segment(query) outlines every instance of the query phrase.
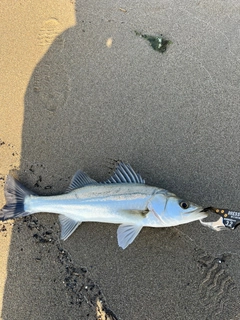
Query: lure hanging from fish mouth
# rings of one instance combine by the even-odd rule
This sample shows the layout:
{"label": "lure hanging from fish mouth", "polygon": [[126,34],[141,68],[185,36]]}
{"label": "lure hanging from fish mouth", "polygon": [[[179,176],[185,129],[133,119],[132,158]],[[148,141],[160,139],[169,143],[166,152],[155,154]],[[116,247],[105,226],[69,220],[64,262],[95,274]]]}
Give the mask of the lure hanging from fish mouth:
{"label": "lure hanging from fish mouth", "polygon": [[240,212],[227,209],[223,209],[211,207],[206,208],[201,211],[206,212],[210,211],[217,214],[221,216],[217,221],[211,222],[205,222],[201,220],[200,219],[201,224],[210,228],[216,231],[220,231],[226,229],[224,228],[228,228],[234,230],[240,223]]}

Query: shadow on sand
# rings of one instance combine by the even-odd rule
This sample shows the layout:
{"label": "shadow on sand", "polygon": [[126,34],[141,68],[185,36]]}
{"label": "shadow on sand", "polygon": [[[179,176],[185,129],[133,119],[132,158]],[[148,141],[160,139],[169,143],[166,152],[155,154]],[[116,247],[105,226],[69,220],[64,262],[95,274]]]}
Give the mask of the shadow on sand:
{"label": "shadow on sand", "polygon": [[[190,58],[180,54],[184,48],[177,42],[178,30],[173,40],[170,33],[169,14],[175,16],[175,22],[179,20],[173,7],[160,12],[155,7],[142,4],[124,12],[120,2],[114,5],[106,1],[96,4],[90,0],[87,8],[77,7],[77,26],[59,35],[34,71],[25,95],[25,110],[22,140],[21,166],[16,176],[29,188],[39,194],[46,195],[63,193],[75,171],[80,168],[99,181],[108,176],[107,158],[127,160],[149,183],[166,188],[203,205],[219,200],[217,194],[223,194],[221,187],[213,182],[215,178],[223,178],[217,168],[220,160],[226,169],[237,161],[228,144],[222,149],[222,137],[216,132],[211,119],[215,117],[224,123],[227,117],[219,115],[219,108],[224,110],[224,104],[218,94],[223,86],[213,85],[205,70],[195,57],[203,54],[207,67],[215,77],[207,54],[188,44],[192,54]],[[57,216],[49,214],[39,214],[17,221],[14,227],[8,265],[8,277],[6,283],[2,318],[6,320],[29,319],[96,319],[96,300],[101,301],[121,319],[216,319],[220,309],[220,320],[236,316],[235,304],[237,297],[232,258],[228,255],[221,267],[215,266],[215,259],[223,254],[225,247],[210,249],[211,254],[207,254],[209,241],[214,239],[223,240],[220,235],[214,236],[196,222],[186,227],[156,230],[144,229],[128,250],[122,251],[117,247],[116,226],[99,224],[84,224],[64,243],[58,240],[59,230]],[[166,53],[160,54],[151,49],[145,41],[135,35],[135,30],[148,32],[152,30],[164,32],[174,43]],[[213,150],[222,157],[232,155],[227,163],[217,157],[213,162],[209,162],[209,153]],[[226,129],[224,138],[235,143],[238,138]],[[223,296],[219,293],[223,288],[229,296],[228,306],[223,304]],[[226,93],[235,111],[234,87],[231,92]],[[228,195],[234,194],[235,187],[234,182],[229,186]],[[225,178],[234,181],[234,173],[228,171]],[[110,49],[105,43],[112,37],[112,45]],[[115,315],[108,310],[108,316],[114,320]],[[197,27],[192,31],[197,33]]]}

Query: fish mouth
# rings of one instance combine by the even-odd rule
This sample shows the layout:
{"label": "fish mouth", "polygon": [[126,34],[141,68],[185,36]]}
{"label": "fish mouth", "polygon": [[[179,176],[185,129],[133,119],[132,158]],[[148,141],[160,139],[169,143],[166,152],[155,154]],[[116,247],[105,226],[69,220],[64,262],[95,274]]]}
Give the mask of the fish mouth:
{"label": "fish mouth", "polygon": [[207,212],[212,210],[214,208],[212,207],[207,207],[203,209],[199,212]]}
{"label": "fish mouth", "polygon": [[207,216],[208,218],[208,209],[206,212],[204,209],[200,209],[199,211],[199,215],[200,214],[202,219],[206,218]]}
{"label": "fish mouth", "polygon": [[196,218],[196,215],[198,219],[203,219],[207,217],[208,217],[207,211],[209,210],[204,211],[206,210],[201,207],[195,207],[191,212],[187,212],[190,214],[194,214]]}

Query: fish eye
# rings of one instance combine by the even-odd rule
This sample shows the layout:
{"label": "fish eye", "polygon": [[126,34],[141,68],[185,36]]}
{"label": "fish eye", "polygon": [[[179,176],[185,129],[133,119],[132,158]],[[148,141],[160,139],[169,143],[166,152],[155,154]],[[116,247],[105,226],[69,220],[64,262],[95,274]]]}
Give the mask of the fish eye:
{"label": "fish eye", "polygon": [[189,204],[187,202],[183,201],[182,200],[179,204],[181,208],[186,209],[190,208],[189,207]]}

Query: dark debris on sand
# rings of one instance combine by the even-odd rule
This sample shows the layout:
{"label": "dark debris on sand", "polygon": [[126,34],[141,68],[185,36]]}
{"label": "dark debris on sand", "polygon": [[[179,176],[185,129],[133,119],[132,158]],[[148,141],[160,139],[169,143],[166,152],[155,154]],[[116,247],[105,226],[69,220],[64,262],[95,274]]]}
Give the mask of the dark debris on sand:
{"label": "dark debris on sand", "polygon": [[[57,262],[63,267],[64,273],[62,273],[62,281],[67,291],[69,301],[71,305],[78,305],[80,308],[80,313],[82,317],[88,319],[93,318],[99,320],[103,319],[106,320],[118,320],[115,314],[107,307],[107,303],[101,290],[97,284],[91,279],[91,276],[87,268],[83,266],[76,266],[72,260],[69,252],[65,250],[59,238],[59,228],[57,223],[55,223],[49,227],[42,225],[39,221],[35,215],[24,217],[22,221],[28,228],[32,234],[32,236],[39,245],[42,246],[41,251],[46,250],[50,251],[52,245],[56,247],[58,253],[56,259]],[[42,257],[40,254],[35,260],[39,263],[41,263]],[[21,223],[18,227],[18,232],[21,232]],[[82,312],[86,312],[83,315]]]}

